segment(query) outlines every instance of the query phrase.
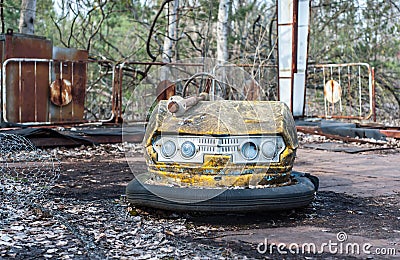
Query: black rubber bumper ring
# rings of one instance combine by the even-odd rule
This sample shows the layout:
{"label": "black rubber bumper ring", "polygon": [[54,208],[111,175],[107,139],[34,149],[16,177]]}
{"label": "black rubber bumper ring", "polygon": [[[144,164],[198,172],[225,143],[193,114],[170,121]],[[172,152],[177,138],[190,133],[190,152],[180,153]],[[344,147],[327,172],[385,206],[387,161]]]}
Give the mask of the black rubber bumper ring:
{"label": "black rubber bumper ring", "polygon": [[[135,179],[130,182],[126,189],[127,200],[135,206],[142,206],[177,211],[214,212],[233,212],[256,211],[272,211],[296,208],[307,206],[314,199],[318,186],[317,177],[306,174],[292,171],[292,175],[298,182],[293,185],[278,187],[247,189],[228,189],[209,200],[210,193],[215,193],[215,189],[202,188],[172,187],[157,185],[143,185]],[[193,203],[187,203],[191,201],[197,201]]]}

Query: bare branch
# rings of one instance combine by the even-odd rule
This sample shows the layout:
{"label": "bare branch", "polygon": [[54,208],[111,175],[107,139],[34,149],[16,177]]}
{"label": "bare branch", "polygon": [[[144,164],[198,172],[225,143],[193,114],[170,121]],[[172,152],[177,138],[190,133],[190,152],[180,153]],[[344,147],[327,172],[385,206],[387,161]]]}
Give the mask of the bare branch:
{"label": "bare branch", "polygon": [[65,46],[63,47],[68,47],[68,45],[63,41],[62,32],[59,26],[57,21],[55,21],[53,16],[50,16],[51,19],[56,27],[59,34],[60,42]]}
{"label": "bare branch", "polygon": [[157,13],[154,19],[150,28],[149,34],[148,37],[146,46],[146,50],[148,54],[153,61],[155,61],[157,57],[152,54],[150,48],[150,44],[154,30],[154,28],[158,19],[162,12],[166,4],[167,4],[173,0],[166,0],[161,4],[160,8]]}
{"label": "bare branch", "polygon": [[[98,26],[94,32],[94,33],[91,34],[88,41],[86,50],[89,51],[90,49],[91,41],[95,36],[97,34],[101,27],[103,22],[104,22],[106,16],[104,12],[103,7],[107,4],[107,0],[99,7],[102,15],[101,19]],[[90,12],[94,10],[93,8]]]}

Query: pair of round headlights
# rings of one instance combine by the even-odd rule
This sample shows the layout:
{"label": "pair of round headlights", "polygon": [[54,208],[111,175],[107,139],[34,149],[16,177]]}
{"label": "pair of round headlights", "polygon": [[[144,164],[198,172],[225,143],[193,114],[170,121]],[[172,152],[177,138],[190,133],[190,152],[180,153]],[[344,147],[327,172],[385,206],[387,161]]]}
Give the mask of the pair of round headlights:
{"label": "pair of round headlights", "polygon": [[[165,158],[169,158],[173,156],[176,152],[177,150],[176,145],[173,141],[169,140],[162,144],[162,148],[161,149],[162,153]],[[181,146],[180,152],[181,150],[181,155],[186,158],[190,158],[195,155],[196,150],[195,146],[192,142],[188,141],[185,141]]]}
{"label": "pair of round headlights", "polygon": [[[241,148],[241,152],[243,157],[247,160],[252,160],[256,158],[258,154],[259,150],[258,146],[253,142],[249,141],[249,142],[244,143]],[[276,153],[276,145],[274,141],[270,140],[264,142],[261,146],[261,151],[263,155],[266,159],[272,159],[275,157]]]}
{"label": "pair of round headlights", "polygon": [[[260,150],[258,146],[253,141],[248,141],[241,146],[241,152],[243,157],[247,160],[254,160],[257,156]],[[273,159],[276,155],[276,144],[273,140],[268,140],[263,142],[261,146],[261,151],[263,155],[266,159]],[[196,152],[196,148],[194,144],[190,141],[186,141],[180,146],[181,155],[185,158],[190,158],[194,156]],[[161,151],[165,158],[170,158],[176,153],[177,149],[176,145],[173,141],[169,140],[162,144]]]}

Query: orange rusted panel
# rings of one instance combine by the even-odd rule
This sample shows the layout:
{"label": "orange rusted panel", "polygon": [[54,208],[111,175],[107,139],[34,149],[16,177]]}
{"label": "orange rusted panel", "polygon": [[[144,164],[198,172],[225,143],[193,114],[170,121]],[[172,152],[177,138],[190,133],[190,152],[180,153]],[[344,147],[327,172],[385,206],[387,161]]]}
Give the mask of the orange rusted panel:
{"label": "orange rusted panel", "polygon": [[86,89],[86,69],[88,56],[88,52],[84,50],[80,50],[68,48],[53,47],[53,56],[54,62],[52,79],[54,82],[61,81],[67,81],[71,83],[71,90],[72,100],[67,104],[63,103],[58,105],[51,103],[49,107],[50,113],[50,122],[61,122],[82,121],[84,114],[84,108]]}
{"label": "orange rusted panel", "polygon": [[[2,109],[6,109],[6,116],[5,120],[9,122],[21,123],[28,122],[46,122],[48,117],[48,113],[49,79],[49,67],[48,63],[23,62],[14,61],[8,63],[6,67],[6,82],[5,86],[6,98],[2,97]],[[14,34],[10,31],[8,34],[0,35],[0,40],[1,62],[3,66],[5,60],[12,58],[28,58],[51,59],[52,51],[52,42],[42,37],[19,34]]]}

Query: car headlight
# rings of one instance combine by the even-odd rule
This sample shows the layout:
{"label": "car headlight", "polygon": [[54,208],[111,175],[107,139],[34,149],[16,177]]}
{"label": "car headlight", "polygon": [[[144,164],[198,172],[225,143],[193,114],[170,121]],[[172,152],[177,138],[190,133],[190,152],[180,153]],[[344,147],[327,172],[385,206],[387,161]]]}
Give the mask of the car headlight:
{"label": "car headlight", "polygon": [[162,144],[161,151],[163,155],[165,158],[169,158],[173,156],[175,154],[176,150],[176,146],[174,142],[170,140],[168,140]]}
{"label": "car headlight", "polygon": [[263,155],[266,159],[273,159],[276,155],[276,141],[268,140],[262,144],[261,150]]}
{"label": "car headlight", "polygon": [[187,158],[191,158],[195,154],[196,150],[195,145],[190,141],[185,141],[181,146],[181,153],[183,157]]}
{"label": "car headlight", "polygon": [[241,152],[243,157],[248,160],[252,160],[256,158],[258,154],[258,148],[256,144],[252,142],[247,142],[243,144],[241,148]]}

